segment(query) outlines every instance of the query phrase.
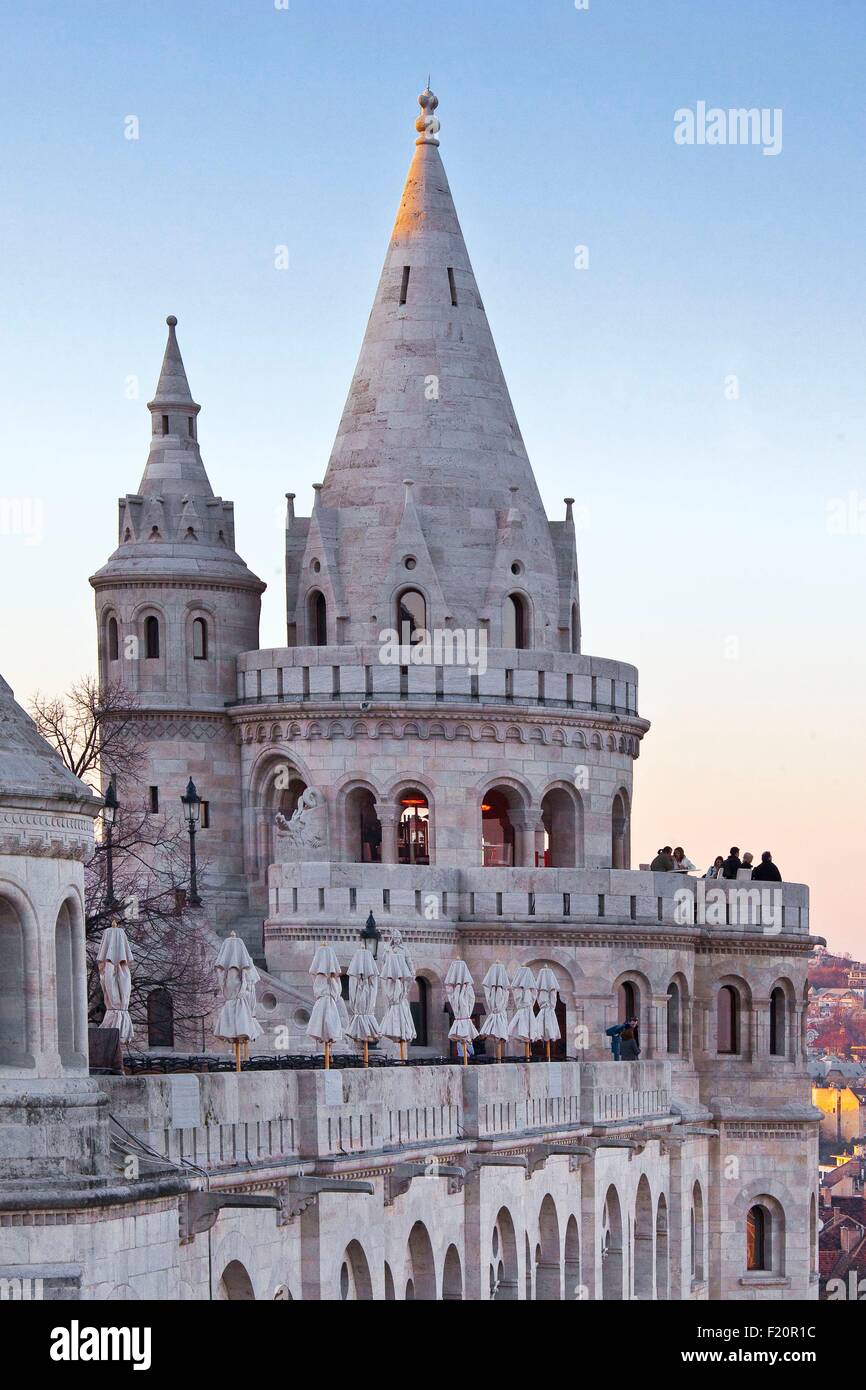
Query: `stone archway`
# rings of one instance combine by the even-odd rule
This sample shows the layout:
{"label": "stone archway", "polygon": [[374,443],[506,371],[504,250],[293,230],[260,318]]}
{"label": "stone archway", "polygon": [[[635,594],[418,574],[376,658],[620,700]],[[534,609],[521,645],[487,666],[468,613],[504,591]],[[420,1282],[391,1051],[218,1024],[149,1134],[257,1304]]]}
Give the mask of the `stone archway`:
{"label": "stone archway", "polygon": [[518,1268],[517,1245],[514,1224],[509,1210],[503,1206],[498,1213],[492,1239],[492,1259],[491,1268],[494,1273],[491,1284],[491,1298],[495,1301],[516,1301],[518,1296]]}
{"label": "stone archway", "polygon": [[623,1300],[623,1230],[622,1211],[619,1196],[616,1188],[612,1183],[608,1188],[603,1207],[601,1252],[602,1266],[602,1297],[604,1301]]}
{"label": "stone archway", "polygon": [[639,1181],[635,1204],[634,1225],[634,1298],[642,1300],[652,1300],[654,1292],[654,1218],[652,1196],[648,1180],[644,1174]]}
{"label": "stone archway", "polygon": [[252,1282],[246,1267],[239,1260],[232,1260],[227,1264],[219,1281],[218,1298],[222,1300],[233,1301],[255,1301],[255,1294]]}
{"label": "stone archway", "polygon": [[669,1297],[669,1236],[667,1202],[664,1194],[660,1194],[657,1207],[655,1234],[656,1245],[655,1256],[655,1295],[657,1300],[666,1301]]}
{"label": "stone archway", "polygon": [[338,1279],[338,1298],[342,1301],[371,1301],[373,1297],[371,1276],[366,1255],[359,1241],[353,1240],[347,1246],[340,1264]]}
{"label": "stone archway", "polygon": [[580,1295],[581,1275],[579,1230],[576,1218],[573,1214],[569,1219],[566,1228],[564,1258],[564,1299],[569,1300],[576,1300]]}
{"label": "stone archway", "polygon": [[553,1198],[548,1194],[543,1200],[539,1214],[539,1243],[536,1262],[536,1300],[541,1301],[561,1300],[561,1254],[558,1216]]}
{"label": "stone archway", "polygon": [[435,1301],[437,1297],[437,1286],[435,1264],[431,1240],[427,1229],[423,1222],[417,1221],[410,1231],[407,1254],[407,1280],[411,1280],[413,1287],[413,1296],[416,1301]]}
{"label": "stone archway", "polygon": [[463,1301],[463,1287],[461,1263],[457,1249],[453,1244],[448,1247],[445,1259],[443,1272],[442,1301]]}

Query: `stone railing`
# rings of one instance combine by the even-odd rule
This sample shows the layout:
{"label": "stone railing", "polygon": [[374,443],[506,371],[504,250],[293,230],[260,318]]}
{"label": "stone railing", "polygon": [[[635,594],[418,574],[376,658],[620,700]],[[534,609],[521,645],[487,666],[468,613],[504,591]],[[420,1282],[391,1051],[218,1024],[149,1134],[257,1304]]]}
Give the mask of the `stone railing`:
{"label": "stone railing", "polygon": [[407,654],[407,665],[383,663],[379,646],[342,646],[275,649],[242,654],[239,658],[236,707],[322,705],[357,714],[361,705],[412,704],[528,706],[540,710],[606,713],[637,717],[638,677],[636,667],[608,659],[569,653],[488,649],[482,663],[474,665],[448,658],[438,665],[412,664]]}
{"label": "stone railing", "polygon": [[580,1068],[581,1102],[581,1114],[583,1121],[594,1126],[614,1124],[640,1119],[667,1115],[670,1111],[671,1095],[670,1064],[648,1061],[635,1063],[583,1063]]}
{"label": "stone railing", "polygon": [[776,935],[809,935],[809,893],[806,885],[701,880],[683,875],[609,869],[453,868],[438,865],[422,866],[379,865],[330,862],[272,865],[269,871],[269,912],[265,935],[275,940],[292,923],[332,927],[366,917],[371,908],[382,926],[466,926],[503,922],[616,926],[701,927]]}
{"label": "stone railing", "polygon": [[131,1156],[140,1153],[136,1140],[165,1160],[218,1172],[239,1168],[269,1168],[306,1162],[429,1150],[573,1131],[587,1134],[591,1128],[670,1115],[670,1064],[653,1061],[629,1063],[578,1063],[411,1066],[403,1068],[340,1069],[219,1074],[98,1078],[99,1087],[109,1095],[109,1110],[119,1125],[114,1138],[121,1147],[128,1141]]}

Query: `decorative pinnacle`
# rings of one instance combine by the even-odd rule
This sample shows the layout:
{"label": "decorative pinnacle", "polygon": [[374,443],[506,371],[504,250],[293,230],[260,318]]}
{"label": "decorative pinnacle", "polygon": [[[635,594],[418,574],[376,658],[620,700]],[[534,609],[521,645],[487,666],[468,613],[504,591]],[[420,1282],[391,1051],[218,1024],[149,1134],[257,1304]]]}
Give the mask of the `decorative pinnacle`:
{"label": "decorative pinnacle", "polygon": [[176,327],[178,321],[175,315],[169,315],[166,319],[166,324],[172,329]]}
{"label": "decorative pinnacle", "polygon": [[415,127],[421,137],[416,141],[416,145],[427,144],[438,146],[440,142],[436,137],[440,129],[440,122],[434,114],[439,104],[438,98],[430,90],[428,80],[428,87],[420,95],[418,99],[421,109],[421,113],[415,123]]}

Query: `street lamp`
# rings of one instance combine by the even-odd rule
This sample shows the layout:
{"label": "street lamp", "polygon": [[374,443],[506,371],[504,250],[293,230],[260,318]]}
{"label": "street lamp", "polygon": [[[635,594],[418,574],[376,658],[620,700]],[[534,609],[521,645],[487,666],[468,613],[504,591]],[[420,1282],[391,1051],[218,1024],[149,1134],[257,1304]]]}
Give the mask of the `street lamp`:
{"label": "street lamp", "polygon": [[105,793],[102,814],[105,833],[107,864],[107,907],[109,911],[113,910],[117,905],[114,894],[113,873],[113,829],[118,808],[118,802],[113,780],[109,784]]}
{"label": "street lamp", "polygon": [[197,907],[201,905],[201,900],[198,895],[197,888],[195,841],[195,835],[200,816],[201,802],[193,781],[190,776],[185,794],[181,798],[188,825],[190,841],[190,886],[191,890],[189,900],[190,906]]}
{"label": "street lamp", "polygon": [[365,948],[372,943],[372,953],[375,960],[377,957],[378,947],[381,940],[381,936],[371,909],[367,920],[364,927],[360,933],[360,936]]}

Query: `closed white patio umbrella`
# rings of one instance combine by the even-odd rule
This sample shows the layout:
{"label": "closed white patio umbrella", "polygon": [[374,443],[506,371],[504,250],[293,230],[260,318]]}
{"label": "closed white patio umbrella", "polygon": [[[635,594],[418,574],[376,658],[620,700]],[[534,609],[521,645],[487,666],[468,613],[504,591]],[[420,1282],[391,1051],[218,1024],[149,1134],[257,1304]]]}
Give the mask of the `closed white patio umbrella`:
{"label": "closed white patio umbrella", "polygon": [[351,1015],[344,1031],[347,1036],[363,1048],[364,1062],[365,1067],[369,1065],[369,1042],[377,1041],[380,1035],[374,1011],[378,992],[379,970],[372,953],[365,948],[361,948],[353,956],[348,968],[349,996]]}
{"label": "closed white patio umbrella", "polygon": [[394,930],[386,947],[380,972],[383,990],[388,1006],[379,1026],[381,1036],[398,1043],[401,1061],[406,1061],[406,1045],[417,1036],[407,997],[415,979],[414,965],[403,947],[401,932]]}
{"label": "closed white patio umbrella", "polygon": [[97,958],[97,964],[105,1006],[105,1013],[100,1028],[118,1028],[121,1044],[133,1041],[134,1032],[129,1007],[131,992],[131,967],[134,962],[133,954],[125,931],[113,920],[112,925],[105,930],[101,938]]}
{"label": "closed white patio umbrella", "polygon": [[473,979],[464,961],[459,959],[452,962],[447,971],[444,982],[446,997],[454,1015],[454,1020],[448,1036],[462,1048],[464,1065],[468,1064],[469,1048],[473,1040],[479,1035],[471,1017],[476,998]]}
{"label": "closed white patio umbrella", "polygon": [[261,1030],[253,1015],[252,1009],[255,999],[254,985],[259,977],[245,944],[234,932],[222,942],[215,964],[215,968],[223,1000],[214,1028],[215,1036],[233,1044],[235,1050],[236,1070],[241,1071],[241,1047],[260,1035]]}
{"label": "closed white patio umbrella", "polygon": [[484,990],[487,1012],[480,1030],[480,1036],[493,1038],[495,1042],[497,1060],[501,1062],[503,1046],[508,1037],[507,1007],[509,995],[509,982],[506,969],[501,963],[492,964],[483,978],[482,985]]}
{"label": "closed white patio umbrella", "polygon": [[314,1004],[305,1034],[323,1046],[325,1070],[330,1068],[332,1043],[342,1040],[344,1023],[346,1019],[344,1004],[341,1011],[341,972],[336,952],[323,942],[315,953],[309,972],[313,979]]}
{"label": "closed white patio umbrella", "polygon": [[538,1035],[544,1042],[546,1059],[550,1062],[551,1042],[560,1040],[561,1033],[556,1013],[556,1007],[558,1000],[558,981],[551,967],[543,966],[539,972],[537,979],[538,993],[537,997],[539,1010],[536,1020]]}
{"label": "closed white patio umbrella", "polygon": [[526,965],[518,968],[511,982],[510,987],[515,1011],[509,1027],[509,1036],[515,1037],[524,1043],[526,1060],[530,1058],[532,1042],[538,1038],[538,1026],[534,1011],[538,993],[536,980],[531,970]]}

